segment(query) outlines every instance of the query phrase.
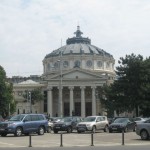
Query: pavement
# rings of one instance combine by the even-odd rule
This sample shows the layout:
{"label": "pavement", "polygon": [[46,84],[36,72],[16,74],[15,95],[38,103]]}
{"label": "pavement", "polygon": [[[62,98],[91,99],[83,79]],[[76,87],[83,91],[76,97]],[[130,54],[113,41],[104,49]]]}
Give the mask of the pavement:
{"label": "pavement", "polygon": [[150,140],[147,141],[141,140],[139,136],[134,132],[129,132],[124,134],[124,141],[123,138],[122,133],[112,133],[98,132],[92,135],[89,131],[89,133],[83,133],[79,134],[76,132],[70,134],[66,134],[65,132],[61,134],[60,133],[56,134],[52,133],[45,133],[45,134],[41,136],[34,134],[33,133],[31,137],[29,136],[14,137],[13,135],[9,135],[5,137],[0,137],[0,150],[11,148],[12,149],[23,149],[23,150],[32,148],[33,149],[38,149],[42,150],[47,149],[55,150],[59,149],[63,150],[64,149],[74,149],[72,150],[81,149],[85,149],[89,150],[93,149],[94,150],[99,149],[106,150],[104,149],[110,150],[108,149],[115,150],[125,150],[128,148],[132,148],[132,149],[141,147],[142,148],[138,150],[144,150],[144,147],[150,148]]}

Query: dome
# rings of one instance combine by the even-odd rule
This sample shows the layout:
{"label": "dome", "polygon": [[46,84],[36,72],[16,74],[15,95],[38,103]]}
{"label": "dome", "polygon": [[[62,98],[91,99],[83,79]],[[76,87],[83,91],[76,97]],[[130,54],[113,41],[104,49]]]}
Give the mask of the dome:
{"label": "dome", "polygon": [[114,65],[115,61],[112,55],[108,53],[102,49],[97,47],[93,45],[91,45],[91,39],[80,36],[83,34],[80,30],[80,28],[81,27],[77,26],[77,31],[73,33],[77,36],[70,38],[69,37],[66,41],[66,45],[59,48],[46,55],[43,61],[44,70],[44,74],[54,73],[55,72],[59,72],[60,67],[62,69],[60,70],[66,71],[77,67],[86,70],[95,72],[109,72],[114,73]]}
{"label": "dome", "polygon": [[108,57],[114,57],[102,49],[99,48],[93,45],[91,45],[91,40],[89,38],[85,38],[80,35],[83,34],[80,30],[80,28],[78,25],[76,33],[75,31],[74,34],[76,34],[76,37],[70,38],[69,37],[66,41],[66,45],[59,48],[60,49],[55,50],[49,54],[48,55],[47,54],[45,58],[53,57],[58,56],[59,56],[61,52],[62,55],[68,55],[72,54],[77,55],[83,55],[81,54],[88,55],[94,55],[92,54]]}

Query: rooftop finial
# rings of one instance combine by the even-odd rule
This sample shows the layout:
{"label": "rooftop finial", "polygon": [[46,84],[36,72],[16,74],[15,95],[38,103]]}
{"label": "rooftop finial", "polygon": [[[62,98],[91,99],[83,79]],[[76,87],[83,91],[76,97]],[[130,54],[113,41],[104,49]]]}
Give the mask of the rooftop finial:
{"label": "rooftop finial", "polygon": [[76,37],[83,37],[80,35],[84,33],[80,31],[80,26],[78,24],[77,29],[77,31],[73,33],[76,34]]}

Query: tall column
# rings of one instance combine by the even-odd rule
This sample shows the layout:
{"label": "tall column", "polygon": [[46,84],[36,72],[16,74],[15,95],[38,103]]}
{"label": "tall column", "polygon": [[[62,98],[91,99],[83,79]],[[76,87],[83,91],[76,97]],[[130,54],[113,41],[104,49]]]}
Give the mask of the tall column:
{"label": "tall column", "polygon": [[70,116],[72,116],[74,111],[75,111],[74,108],[74,104],[73,95],[73,91],[74,87],[69,87],[70,91]]}
{"label": "tall column", "polygon": [[48,87],[47,92],[48,90],[48,100],[47,109],[48,115],[49,113],[52,118],[53,114],[53,107],[52,94],[52,87]]}
{"label": "tall column", "polygon": [[81,89],[81,117],[85,117],[85,90],[84,92],[85,88],[86,87],[80,87]]}
{"label": "tall column", "polygon": [[96,102],[95,91],[96,87],[91,87],[92,89],[92,114],[93,116],[96,115]]}

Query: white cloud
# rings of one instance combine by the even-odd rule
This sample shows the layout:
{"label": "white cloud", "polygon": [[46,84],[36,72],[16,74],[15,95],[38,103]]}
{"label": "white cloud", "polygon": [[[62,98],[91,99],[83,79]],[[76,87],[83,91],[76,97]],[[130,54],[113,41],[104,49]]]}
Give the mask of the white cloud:
{"label": "white cloud", "polygon": [[55,49],[59,48],[61,44],[61,39],[63,40],[63,44],[65,44],[67,38],[73,36],[73,33],[76,29],[77,23],[79,22],[81,29],[84,33],[83,36],[91,38],[92,44],[97,46],[112,54],[117,61],[122,56],[133,53],[145,56],[150,56],[149,48],[150,30],[149,31],[150,22],[149,18],[150,14],[150,0],[128,0],[124,1],[116,0],[72,0],[74,1],[66,0],[0,0],[0,54],[0,63],[4,68],[8,76],[19,75],[27,76],[31,74],[42,74],[43,69],[42,66],[42,61],[46,55]]}

